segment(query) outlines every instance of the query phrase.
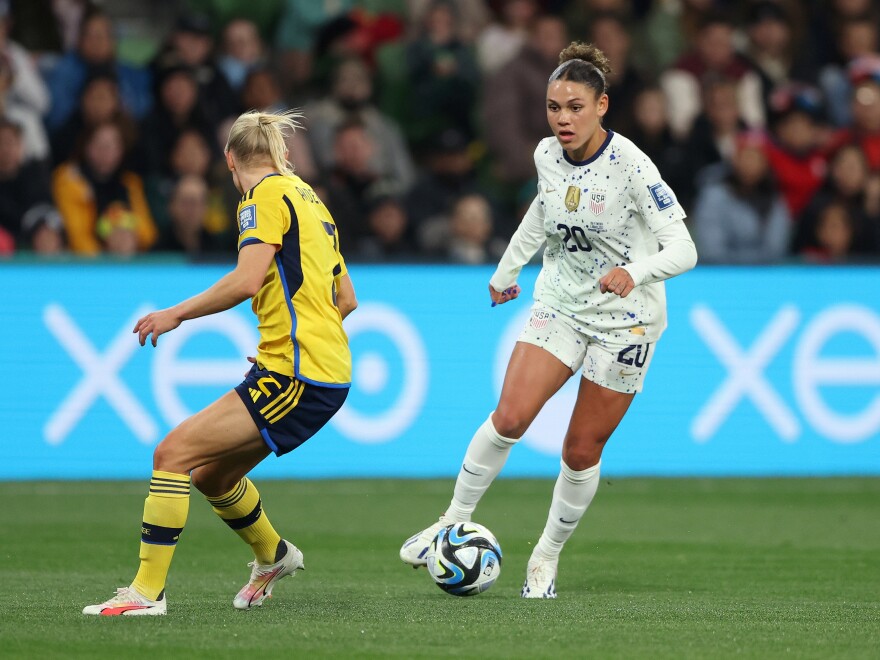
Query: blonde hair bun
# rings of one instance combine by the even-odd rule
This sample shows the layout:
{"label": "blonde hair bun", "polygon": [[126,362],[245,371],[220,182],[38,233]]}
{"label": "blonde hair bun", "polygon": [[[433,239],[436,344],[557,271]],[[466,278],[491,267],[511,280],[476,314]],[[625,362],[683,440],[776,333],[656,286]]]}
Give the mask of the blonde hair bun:
{"label": "blonde hair bun", "polygon": [[246,167],[264,163],[269,164],[281,174],[289,175],[295,173],[288,159],[287,139],[303,126],[299,121],[305,117],[299,110],[290,110],[279,113],[271,113],[252,110],[241,115],[237,118],[230,129],[225,151],[232,152],[240,163]]}

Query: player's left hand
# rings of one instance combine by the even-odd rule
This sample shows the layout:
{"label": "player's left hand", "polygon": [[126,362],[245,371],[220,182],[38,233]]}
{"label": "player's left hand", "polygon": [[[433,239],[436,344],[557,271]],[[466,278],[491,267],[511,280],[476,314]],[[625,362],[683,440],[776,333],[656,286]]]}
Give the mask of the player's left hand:
{"label": "player's left hand", "polygon": [[521,292],[520,287],[516,284],[514,284],[510,287],[500,292],[494,289],[490,283],[489,287],[490,297],[492,301],[491,305],[494,307],[499,304],[503,304],[517,298]]}
{"label": "player's left hand", "polygon": [[178,327],[182,321],[171,308],[150,313],[138,320],[132,332],[139,334],[138,335],[139,342],[141,346],[145,345],[147,337],[152,335],[151,343],[155,348],[159,336]]}
{"label": "player's left hand", "polygon": [[622,298],[626,297],[635,287],[634,281],[628,271],[621,267],[615,267],[608,273],[599,280],[600,290],[603,293],[612,293],[618,295]]}

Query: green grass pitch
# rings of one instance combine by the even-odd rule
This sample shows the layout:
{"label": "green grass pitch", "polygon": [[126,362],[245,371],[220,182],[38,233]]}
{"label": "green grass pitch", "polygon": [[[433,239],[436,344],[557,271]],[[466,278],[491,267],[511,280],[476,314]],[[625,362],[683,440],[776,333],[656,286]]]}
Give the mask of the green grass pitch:
{"label": "green grass pitch", "polygon": [[83,617],[81,607],[107,598],[117,586],[128,584],[136,568],[140,516],[147,483],[0,483],[0,658],[192,658],[309,657],[876,658],[880,657],[880,479],[847,479],[733,480],[604,480],[594,504],[562,555],[557,601],[529,601],[518,598],[527,556],[543,525],[552,487],[549,480],[499,480],[486,495],[475,519],[496,532],[505,554],[500,579],[490,591],[472,599],[448,596],[435,587],[424,570],[413,571],[396,556],[403,539],[435,519],[451,494],[452,481],[258,481],[264,504],[277,529],[304,550],[306,571],[281,582],[263,609],[235,612],[230,601],[248,575],[246,546],[214,516],[201,496],[193,495],[188,524],[177,550],[168,586],[169,616],[145,618]]}

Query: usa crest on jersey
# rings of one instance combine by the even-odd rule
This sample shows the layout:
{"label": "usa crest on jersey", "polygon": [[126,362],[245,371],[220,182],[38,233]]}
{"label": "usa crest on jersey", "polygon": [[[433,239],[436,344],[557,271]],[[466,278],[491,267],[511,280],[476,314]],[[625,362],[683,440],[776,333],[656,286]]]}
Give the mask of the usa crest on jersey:
{"label": "usa crest on jersey", "polygon": [[605,190],[599,189],[594,189],[590,194],[590,199],[589,208],[594,215],[599,215],[604,212],[606,201],[606,194]]}

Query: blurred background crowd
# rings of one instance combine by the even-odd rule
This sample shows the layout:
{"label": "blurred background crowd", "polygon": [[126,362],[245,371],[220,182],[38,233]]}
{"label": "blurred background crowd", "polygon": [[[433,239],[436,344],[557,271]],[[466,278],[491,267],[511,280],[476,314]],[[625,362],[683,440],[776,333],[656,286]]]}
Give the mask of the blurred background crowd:
{"label": "blurred background crowd", "polygon": [[534,147],[550,133],[545,116],[545,86],[560,51],[571,39],[595,43],[607,53],[613,68],[605,127],[626,135],[653,159],[683,205],[703,263],[864,262],[880,258],[880,14],[876,0],[150,0],[0,0],[0,254],[129,256],[173,253],[197,260],[235,259],[237,192],[221,154],[231,121],[245,109],[303,109],[305,126],[288,145],[297,173],[314,187],[338,223],[347,260],[488,263],[497,260],[535,193]]}

